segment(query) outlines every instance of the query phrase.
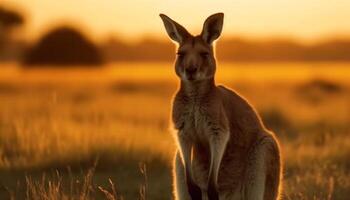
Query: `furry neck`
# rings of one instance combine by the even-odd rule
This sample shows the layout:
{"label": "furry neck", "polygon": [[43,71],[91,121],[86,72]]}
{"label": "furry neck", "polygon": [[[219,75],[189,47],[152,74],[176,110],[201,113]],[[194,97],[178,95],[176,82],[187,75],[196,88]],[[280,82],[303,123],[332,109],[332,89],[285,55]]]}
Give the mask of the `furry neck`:
{"label": "furry neck", "polygon": [[180,92],[185,96],[191,98],[201,98],[207,95],[211,92],[212,92],[215,87],[215,82],[214,78],[212,78],[208,79],[195,81],[185,81],[181,80],[179,93]]}

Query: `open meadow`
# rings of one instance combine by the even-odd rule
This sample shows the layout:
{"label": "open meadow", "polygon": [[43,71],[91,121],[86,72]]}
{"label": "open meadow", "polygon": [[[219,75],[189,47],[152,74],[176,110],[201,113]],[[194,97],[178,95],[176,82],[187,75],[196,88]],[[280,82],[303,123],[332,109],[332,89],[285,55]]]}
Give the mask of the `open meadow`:
{"label": "open meadow", "polygon": [[[171,110],[171,99],[177,88],[177,80],[171,63],[112,63],[102,68],[90,69],[77,68],[71,69],[24,69],[16,64],[0,64],[0,199],[31,199],[36,200],[67,199],[142,199],[157,200],[172,199],[171,184],[172,179],[171,166],[175,149],[169,117]],[[350,198],[350,64],[338,63],[266,63],[262,64],[248,63],[218,63],[217,82],[222,83],[234,89],[248,99],[256,108],[268,128],[275,132],[281,144],[284,167],[283,200],[345,200]]]}

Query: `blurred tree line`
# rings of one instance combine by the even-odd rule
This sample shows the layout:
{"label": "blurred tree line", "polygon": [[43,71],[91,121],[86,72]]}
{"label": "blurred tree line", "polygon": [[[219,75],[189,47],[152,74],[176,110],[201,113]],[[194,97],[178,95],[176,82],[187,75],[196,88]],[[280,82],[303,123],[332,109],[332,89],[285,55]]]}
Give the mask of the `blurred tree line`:
{"label": "blurred tree line", "polygon": [[5,8],[0,6],[0,60],[7,59],[11,58],[11,55],[16,53],[15,45],[12,37],[15,30],[17,28],[24,24],[24,17],[18,12],[11,10]]}
{"label": "blurred tree line", "polygon": [[[329,40],[308,45],[296,42],[289,39],[255,40],[236,38],[230,37],[232,38],[224,38],[218,41],[216,46],[217,58],[222,61],[253,62],[294,61],[299,61],[303,62],[310,61],[350,61],[350,39],[337,39]],[[168,61],[174,59],[175,46],[169,41],[161,41],[153,38],[146,38],[138,43],[136,44],[129,44],[115,38],[110,38],[104,42],[101,46],[102,51],[107,60],[122,61]]]}

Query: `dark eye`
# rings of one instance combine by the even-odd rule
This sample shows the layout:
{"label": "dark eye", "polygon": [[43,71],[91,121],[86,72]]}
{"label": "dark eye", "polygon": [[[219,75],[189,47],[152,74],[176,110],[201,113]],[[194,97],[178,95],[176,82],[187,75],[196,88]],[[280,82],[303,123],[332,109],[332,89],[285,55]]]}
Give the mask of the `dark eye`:
{"label": "dark eye", "polygon": [[202,58],[208,58],[210,54],[207,52],[201,52],[200,55]]}

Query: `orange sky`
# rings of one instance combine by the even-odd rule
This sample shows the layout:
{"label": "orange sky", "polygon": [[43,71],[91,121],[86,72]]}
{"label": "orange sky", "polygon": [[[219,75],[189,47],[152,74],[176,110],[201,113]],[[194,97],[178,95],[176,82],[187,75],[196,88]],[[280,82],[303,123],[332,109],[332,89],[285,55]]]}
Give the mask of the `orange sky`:
{"label": "orange sky", "polygon": [[220,11],[225,13],[224,35],[231,35],[249,37],[290,37],[306,41],[315,40],[326,37],[350,35],[350,0],[171,0],[73,0],[1,0],[4,4],[14,8],[23,10],[28,18],[25,30],[29,39],[38,37],[41,33],[57,23],[70,22],[84,28],[92,36],[100,38],[113,34],[117,34],[125,39],[133,40],[144,35],[166,37],[161,20],[158,15],[161,12],[168,15],[185,26],[193,33],[200,32],[204,19],[212,13]]}

